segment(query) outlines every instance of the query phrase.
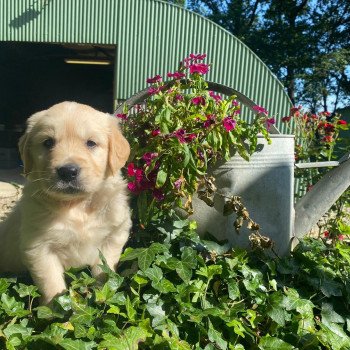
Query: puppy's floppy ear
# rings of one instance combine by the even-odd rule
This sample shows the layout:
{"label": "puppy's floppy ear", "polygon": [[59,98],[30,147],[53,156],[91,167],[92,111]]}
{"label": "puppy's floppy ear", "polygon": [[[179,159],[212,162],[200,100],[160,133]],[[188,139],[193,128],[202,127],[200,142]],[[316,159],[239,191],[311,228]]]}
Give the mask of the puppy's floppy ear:
{"label": "puppy's floppy ear", "polygon": [[29,150],[30,142],[30,137],[34,126],[37,122],[44,114],[47,111],[43,111],[35,114],[28,118],[26,124],[26,129],[24,134],[20,137],[18,145],[20,153],[21,158],[23,162],[24,168],[24,175],[28,175],[32,169],[33,163]]}
{"label": "puppy's floppy ear", "polygon": [[118,121],[114,118],[116,117],[109,116],[110,120],[109,146],[108,163],[108,167],[111,174],[115,175],[117,171],[123,167],[128,159],[130,152],[130,146],[127,140],[125,139],[120,130]]}

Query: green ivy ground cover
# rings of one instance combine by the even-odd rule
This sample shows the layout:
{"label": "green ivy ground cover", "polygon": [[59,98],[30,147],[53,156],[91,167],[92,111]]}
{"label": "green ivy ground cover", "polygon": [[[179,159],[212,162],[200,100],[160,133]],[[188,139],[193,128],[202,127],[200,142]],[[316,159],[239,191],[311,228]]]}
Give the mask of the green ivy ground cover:
{"label": "green ivy ground cover", "polygon": [[38,294],[35,287],[21,278],[0,278],[0,349],[59,349],[74,350],[103,349],[117,350],[136,349],[260,349],[264,350],[317,349],[350,349],[350,281],[350,247],[345,243],[339,242],[334,245],[328,245],[322,240],[304,239],[292,255],[283,259],[270,257],[262,252],[231,251],[211,241],[201,241],[188,221],[175,221],[171,227],[153,228],[155,237],[160,237],[159,230],[162,234],[162,239],[125,250],[117,273],[111,271],[104,265],[109,280],[99,284],[91,277],[88,270],[68,271],[69,291],[56,299],[50,307],[38,305]]}

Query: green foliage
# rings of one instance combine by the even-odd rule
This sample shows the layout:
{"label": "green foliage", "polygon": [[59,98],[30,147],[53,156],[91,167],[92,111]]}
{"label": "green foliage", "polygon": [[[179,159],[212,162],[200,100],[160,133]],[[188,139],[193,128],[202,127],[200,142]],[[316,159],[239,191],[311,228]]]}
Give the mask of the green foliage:
{"label": "green foliage", "polygon": [[272,258],[260,251],[229,250],[222,248],[220,254],[214,252],[209,246],[215,246],[214,242],[209,243],[198,238],[193,223],[186,221],[178,221],[171,223],[159,223],[160,227],[147,228],[154,241],[145,247],[127,248],[122,256],[118,274],[103,265],[108,278],[104,283],[97,283],[87,271],[68,271],[67,276],[70,280],[68,291],[55,299],[51,306],[38,306],[38,294],[35,286],[18,282],[14,279],[0,278],[0,349],[75,349],[79,350],[96,349],[124,350],[129,349],[253,349],[323,349],[344,350],[350,348],[350,278],[350,247],[338,241],[336,245],[330,245],[320,240],[303,240],[291,256],[280,259]]}

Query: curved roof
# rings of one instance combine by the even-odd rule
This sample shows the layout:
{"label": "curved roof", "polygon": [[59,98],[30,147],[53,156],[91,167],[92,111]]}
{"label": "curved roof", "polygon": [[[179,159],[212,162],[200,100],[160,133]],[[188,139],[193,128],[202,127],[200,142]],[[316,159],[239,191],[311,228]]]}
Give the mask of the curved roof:
{"label": "curved roof", "polygon": [[9,41],[112,44],[116,44],[116,90],[119,99],[126,99],[146,86],[145,78],[159,74],[164,75],[168,72],[176,70],[180,61],[190,53],[206,53],[208,57],[207,62],[213,62],[213,66],[207,77],[208,80],[227,85],[237,90],[269,110],[271,114],[282,116],[288,113],[291,103],[282,85],[261,60],[245,45],[230,33],[206,18],[175,5],[156,0],[23,0],[19,1],[2,0],[2,18],[0,25],[0,41]]}

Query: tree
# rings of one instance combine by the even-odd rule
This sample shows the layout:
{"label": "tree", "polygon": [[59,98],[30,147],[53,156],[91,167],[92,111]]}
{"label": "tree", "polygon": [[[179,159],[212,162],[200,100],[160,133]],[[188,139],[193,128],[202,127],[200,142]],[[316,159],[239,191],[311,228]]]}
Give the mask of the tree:
{"label": "tree", "polygon": [[270,68],[275,75],[284,83],[288,94],[294,104],[302,102],[309,104],[311,108],[316,109],[321,106],[325,109],[329,109],[331,99],[335,109],[340,102],[347,103],[346,92],[349,92],[349,84],[350,14],[350,4],[348,0],[321,0],[316,2],[309,0],[228,0],[224,1],[208,0],[188,0],[188,8],[198,12],[224,27],[250,47]]}

